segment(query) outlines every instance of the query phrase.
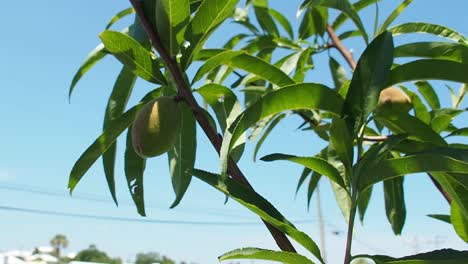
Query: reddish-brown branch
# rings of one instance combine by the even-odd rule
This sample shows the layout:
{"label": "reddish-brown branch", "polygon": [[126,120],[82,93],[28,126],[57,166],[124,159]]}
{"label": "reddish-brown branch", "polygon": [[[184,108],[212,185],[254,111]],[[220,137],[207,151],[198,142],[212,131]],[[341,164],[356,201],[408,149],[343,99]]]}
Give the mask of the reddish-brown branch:
{"label": "reddish-brown branch", "polygon": [[[200,106],[194,97],[188,84],[183,76],[183,73],[175,59],[169,55],[162,45],[157,32],[151,25],[145,15],[140,1],[136,0],[129,0],[134,8],[138,17],[152,44],[164,62],[167,68],[171,78],[174,82],[178,89],[179,96],[184,99],[187,104],[192,110],[197,121],[218,153],[219,155],[222,143],[222,139],[211,126],[205,115],[204,115]],[[280,249],[291,252],[297,252],[285,234],[280,231],[264,220],[263,221],[275,240]],[[245,177],[240,169],[234,161],[231,158],[228,163],[228,172],[232,178],[246,187],[253,189]]]}
{"label": "reddish-brown branch", "polygon": [[332,26],[328,25],[327,26],[327,32],[331,40],[332,41],[331,46],[335,48],[340,52],[347,62],[352,69],[353,71],[356,67],[356,63],[351,52],[346,48],[336,34]]}
{"label": "reddish-brown branch", "polygon": [[450,205],[452,201],[452,200],[451,196],[446,192],[440,184],[440,183],[436,181],[436,179],[430,174],[432,173],[428,173],[429,176],[431,180],[435,186],[443,196]]}

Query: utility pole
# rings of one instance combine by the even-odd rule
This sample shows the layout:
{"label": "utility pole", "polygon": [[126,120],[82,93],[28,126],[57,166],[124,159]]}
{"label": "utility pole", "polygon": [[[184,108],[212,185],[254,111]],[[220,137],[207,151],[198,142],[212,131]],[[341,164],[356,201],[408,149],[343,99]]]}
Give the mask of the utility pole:
{"label": "utility pole", "polygon": [[317,185],[316,189],[317,205],[317,210],[319,226],[320,238],[320,244],[322,256],[325,262],[327,262],[326,246],[325,235],[325,231],[323,215],[321,206],[320,187],[320,181]]}

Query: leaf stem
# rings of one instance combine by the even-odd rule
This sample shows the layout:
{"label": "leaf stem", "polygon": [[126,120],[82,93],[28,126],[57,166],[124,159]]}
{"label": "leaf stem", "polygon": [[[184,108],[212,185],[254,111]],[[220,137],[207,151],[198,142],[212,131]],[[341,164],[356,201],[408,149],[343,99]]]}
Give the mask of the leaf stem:
{"label": "leaf stem", "polygon": [[355,218],[357,210],[357,206],[356,191],[353,191],[353,193],[351,201],[351,209],[349,217],[347,234],[346,243],[345,255],[344,264],[350,264],[351,260],[352,237],[353,233],[354,225]]}
{"label": "leaf stem", "polygon": [[[151,25],[149,21],[146,17],[141,4],[141,1],[137,0],[129,0],[135,10],[137,15],[153,46],[159,54],[161,58],[166,66],[172,80],[178,88],[178,96],[184,99],[191,109],[198,123],[203,130],[219,155],[222,143],[222,139],[211,126],[207,118],[203,113],[202,109],[194,97],[181,69],[180,68],[175,58],[171,57],[167,51],[163,47],[157,32]],[[284,233],[283,233],[270,224],[263,220],[263,221],[278,245],[283,251],[296,252],[295,249]],[[234,161],[231,158],[228,163],[228,171],[232,178],[247,187],[253,190],[252,187],[245,177],[240,169]]]}

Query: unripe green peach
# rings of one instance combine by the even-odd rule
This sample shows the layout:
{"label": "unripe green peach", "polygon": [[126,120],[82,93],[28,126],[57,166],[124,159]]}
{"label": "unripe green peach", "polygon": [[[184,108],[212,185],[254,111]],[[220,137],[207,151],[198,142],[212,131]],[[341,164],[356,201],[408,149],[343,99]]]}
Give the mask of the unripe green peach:
{"label": "unripe green peach", "polygon": [[378,103],[376,108],[376,112],[387,111],[409,112],[412,107],[412,102],[408,95],[398,88],[394,87],[389,87],[382,90],[380,94]]}
{"label": "unripe green peach", "polygon": [[178,105],[174,98],[175,97],[162,96],[145,104],[138,114],[134,122],[132,129],[132,142],[135,152],[142,157],[146,158],[160,155],[168,151],[175,143],[179,134],[181,113]]}

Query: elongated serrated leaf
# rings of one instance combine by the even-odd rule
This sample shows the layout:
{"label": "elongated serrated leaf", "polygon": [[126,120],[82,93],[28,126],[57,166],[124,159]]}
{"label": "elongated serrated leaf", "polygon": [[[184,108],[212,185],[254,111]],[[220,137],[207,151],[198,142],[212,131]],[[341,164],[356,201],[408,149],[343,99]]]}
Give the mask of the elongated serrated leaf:
{"label": "elongated serrated leaf", "polygon": [[444,146],[447,144],[444,139],[429,126],[417,118],[408,114],[404,113],[396,112],[390,113],[380,113],[374,116],[375,119],[386,126],[395,133],[400,134],[407,134],[409,139],[417,140],[423,142],[427,142],[436,145],[440,146]]}
{"label": "elongated serrated leaf", "polygon": [[313,22],[313,15],[311,10],[313,10],[311,8],[307,8],[303,18],[302,19],[300,24],[298,33],[299,37],[299,39],[303,39],[304,40],[310,37],[316,33],[316,30],[315,25]]}
{"label": "elongated serrated leaf", "polygon": [[303,172],[302,172],[300,177],[298,181],[298,184],[296,188],[296,195],[303,184],[309,175],[311,174],[312,170],[306,167],[304,167]]}
{"label": "elongated serrated leaf", "polygon": [[[353,8],[358,12],[375,3],[379,2],[381,0],[360,0],[353,4]],[[332,24],[332,27],[336,30],[340,27],[350,18],[347,14],[343,13],[340,13],[336,18]]]}
{"label": "elongated serrated leaf", "polygon": [[222,182],[219,181],[222,176],[219,175],[195,169],[192,172],[194,176],[205,182],[223,193],[239,203],[259,216],[264,220],[289,236],[313,254],[322,263],[324,263],[317,245],[311,238],[304,233],[296,229],[293,224],[288,221],[271,203],[254,191],[241,185],[235,181],[229,178]]}
{"label": "elongated serrated leaf", "polygon": [[75,75],[72,80],[69,90],[69,99],[70,99],[76,85],[81,78],[98,62],[108,54],[105,49],[104,45],[103,44],[99,44],[95,49],[93,49],[80,67]]}
{"label": "elongated serrated leaf", "polygon": [[344,165],[346,169],[346,173],[349,175],[352,173],[352,169],[354,153],[353,152],[353,140],[346,126],[346,122],[340,118],[334,118],[331,125],[330,130],[330,143],[335,151],[337,156],[341,161]]}
{"label": "elongated serrated leaf", "polygon": [[329,64],[329,65],[331,72],[332,77],[335,85],[335,89],[339,89],[344,83],[348,81],[348,80],[345,69],[332,57],[330,55]]}
{"label": "elongated serrated leaf", "polygon": [[114,24],[123,18],[127,16],[135,13],[135,10],[131,7],[129,8],[127,8],[119,12],[114,16],[112,17],[108,23],[105,28],[107,30],[111,28]]}
{"label": "elongated serrated leaf", "polygon": [[105,31],[100,34],[100,37],[105,46],[106,50],[110,52],[123,64],[131,71],[138,76],[150,82],[161,84],[165,84],[166,81],[159,68],[159,64],[154,60],[153,61],[151,53],[134,39],[131,37],[122,33],[113,31]]}
{"label": "elongated serrated leaf", "polygon": [[309,182],[307,192],[307,209],[309,210],[311,202],[312,197],[315,190],[317,189],[318,185],[319,182],[322,176],[321,174],[315,171],[314,171],[311,176]]}
{"label": "elongated serrated leaf", "polygon": [[313,264],[315,263],[303,256],[296,253],[293,253],[281,251],[275,251],[263,249],[255,248],[240,248],[242,249],[237,249],[226,253],[220,256],[219,259],[221,261],[225,260],[240,259],[249,259],[266,260],[279,262],[289,264],[299,264],[297,263],[306,264]]}
{"label": "elongated serrated leaf", "polygon": [[83,176],[96,161],[115,141],[119,135],[125,131],[133,122],[138,112],[144,105],[146,103],[155,98],[159,97],[161,93],[161,89],[156,89],[147,94],[140,103],[130,109],[120,116],[109,123],[108,127],[85,151],[75,163],[72,169],[69,178],[68,187],[71,193]]}
{"label": "elongated serrated leaf", "polygon": [[321,6],[336,9],[344,13],[351,18],[357,27],[361,32],[364,39],[367,44],[368,42],[368,36],[364,26],[356,10],[352,4],[350,4],[350,2],[346,0],[311,0],[309,5],[312,6]]}
{"label": "elongated serrated leaf", "polygon": [[359,215],[359,220],[360,218],[361,223],[363,223],[365,215],[366,212],[369,204],[372,193],[373,188],[371,186],[364,191],[359,194],[359,197],[357,207]]}
{"label": "elongated serrated leaf", "polygon": [[391,224],[393,231],[395,235],[400,235],[402,231],[406,218],[406,209],[404,197],[404,186],[403,188],[404,177],[400,177],[398,178],[390,179],[383,182],[385,203],[385,206],[387,218]]}
{"label": "elongated serrated leaf", "polygon": [[453,226],[456,232],[461,239],[468,243],[468,217],[467,217],[462,213],[460,208],[456,202],[452,202],[451,205],[451,215],[450,219]]}
{"label": "elongated serrated leaf", "polygon": [[379,34],[388,28],[393,21],[406,9],[406,7],[410,5],[413,1],[414,0],[404,0],[389,16],[384,22],[381,26],[378,31],[378,35]]}
{"label": "elongated serrated leaf", "polygon": [[434,154],[430,153],[430,154],[421,153],[398,158],[387,159],[381,161],[374,166],[369,168],[364,172],[362,174],[359,183],[361,189],[378,182],[390,179],[409,174],[421,172],[441,172],[462,173],[466,173],[468,170],[468,163],[449,156]]}
{"label": "elongated serrated leaf", "polygon": [[427,215],[427,216],[437,220],[451,224],[451,222],[450,215],[434,214],[431,214]]}
{"label": "elongated serrated leaf", "polygon": [[198,7],[197,11],[191,20],[188,26],[185,34],[185,38],[189,45],[186,51],[183,52],[182,65],[186,68],[194,56],[203,46],[215,29],[230,16],[239,0],[206,0]]}
{"label": "elongated serrated leaf", "polygon": [[359,255],[353,256],[353,259],[360,258],[366,258],[371,259],[378,264],[464,264],[468,258],[468,251],[459,251],[452,249],[443,249],[430,252],[417,254],[417,255],[408,256],[400,258],[395,258],[387,256],[377,255]]}
{"label": "elongated serrated leaf", "polygon": [[192,176],[190,170],[194,168],[196,156],[196,121],[192,112],[186,104],[178,103],[181,110],[181,121],[180,130],[175,144],[173,148],[169,150],[168,157],[171,179],[172,177],[172,184],[176,197],[176,198],[171,207],[172,208],[176,207],[180,202],[190,184]]}
{"label": "elongated serrated leaf", "polygon": [[257,21],[260,26],[267,35],[271,35],[277,37],[279,36],[279,32],[274,20],[270,13],[268,8],[268,4],[266,0],[254,0],[253,2],[254,12],[257,19]]}
{"label": "elongated serrated leaf", "polygon": [[269,161],[285,160],[300,164],[327,177],[332,181],[336,183],[345,189],[345,185],[337,169],[325,160],[321,158],[315,157],[300,157],[291,155],[276,153],[262,157],[261,160],[264,161],[271,162]]}
{"label": "elongated serrated leaf", "polygon": [[291,39],[294,39],[294,33],[290,22],[289,21],[283,14],[278,11],[274,9],[270,8],[269,11],[271,15],[283,28]]}
{"label": "elongated serrated leaf", "polygon": [[126,147],[124,161],[124,167],[127,183],[127,185],[133,201],[137,209],[137,212],[142,216],[146,216],[145,210],[144,193],[144,189],[143,178],[146,165],[146,160],[138,155],[133,148],[131,132],[132,133],[131,125],[127,133]]}
{"label": "elongated serrated leaf", "polygon": [[379,96],[381,90],[387,87],[386,84],[393,61],[393,39],[390,33],[384,32],[373,40],[362,54],[358,62],[352,78],[345,102],[343,115],[346,119],[348,125],[354,136],[364,123],[368,116],[375,108],[377,104]]}
{"label": "elongated serrated leaf", "polygon": [[394,57],[420,57],[436,59],[452,60],[457,62],[468,63],[468,46],[461,44],[457,43],[443,42],[415,42],[402,45],[395,48],[394,53]]}
{"label": "elongated serrated leaf", "polygon": [[446,38],[453,41],[462,43],[466,45],[468,41],[463,35],[454,30],[444,26],[440,25],[433,24],[420,22],[412,22],[398,25],[387,30],[394,35],[413,33],[423,33],[435,35],[441,37]]}
{"label": "elongated serrated leaf", "polygon": [[419,92],[420,93],[431,108],[432,109],[439,109],[440,107],[440,103],[439,99],[435,90],[430,83],[424,81],[420,81],[415,83],[416,86]]}
{"label": "elongated serrated leaf", "polygon": [[202,76],[217,67],[223,64],[234,68],[238,68],[253,74],[257,75],[259,77],[271,82],[272,83],[279,86],[284,86],[289,85],[295,82],[287,75],[279,69],[265,61],[253,56],[237,51],[226,51],[207,60],[203,66],[199,69],[192,82],[196,82],[196,81],[201,79]]}
{"label": "elongated serrated leaf", "polygon": [[[124,66],[117,78],[107,104],[103,127],[103,132],[107,129],[109,124],[123,113],[127,105],[128,100],[132,92],[137,77]],[[107,151],[103,153],[102,157],[104,170],[109,189],[113,198],[115,203],[117,204],[117,200],[115,192],[115,183],[114,174],[117,146],[116,142],[109,147]]]}
{"label": "elongated serrated leaf", "polygon": [[341,112],[343,100],[338,94],[331,89],[321,84],[305,83],[301,84],[287,86],[271,92],[260,99],[245,110],[228,129],[229,133],[225,133],[222,146],[220,153],[221,173],[224,176],[226,172],[228,158],[234,142],[251,126],[261,120],[269,116],[288,110],[311,109],[319,109],[333,113],[338,116]]}
{"label": "elongated serrated leaf", "polygon": [[265,140],[268,136],[269,134],[280,121],[286,117],[286,114],[280,114],[272,120],[268,127],[258,141],[255,147],[253,155],[253,160],[256,161],[256,157],[259,150]]}
{"label": "elongated serrated leaf", "polygon": [[178,54],[180,45],[183,43],[185,30],[190,18],[190,4],[189,0],[158,0],[156,3],[155,17],[156,15],[156,28],[162,42],[162,43],[171,56],[175,56]]}

